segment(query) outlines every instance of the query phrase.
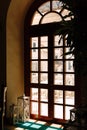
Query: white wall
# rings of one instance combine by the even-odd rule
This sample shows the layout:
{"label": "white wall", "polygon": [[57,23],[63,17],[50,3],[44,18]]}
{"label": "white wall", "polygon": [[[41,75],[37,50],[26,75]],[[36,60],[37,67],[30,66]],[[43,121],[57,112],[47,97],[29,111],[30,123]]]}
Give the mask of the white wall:
{"label": "white wall", "polygon": [[8,11],[7,15],[6,30],[7,51],[7,55],[6,53],[7,59],[7,77],[7,116],[9,116],[9,106],[13,104],[17,104],[17,97],[23,95],[24,91],[24,19],[27,11],[30,5],[33,0],[11,0],[11,2]]}

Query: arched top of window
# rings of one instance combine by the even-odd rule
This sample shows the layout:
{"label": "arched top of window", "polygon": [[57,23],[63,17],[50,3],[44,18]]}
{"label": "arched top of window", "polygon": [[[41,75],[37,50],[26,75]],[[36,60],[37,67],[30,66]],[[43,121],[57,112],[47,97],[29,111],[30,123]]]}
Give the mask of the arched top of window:
{"label": "arched top of window", "polygon": [[40,5],[35,12],[34,11],[33,18],[31,24],[31,25],[35,25],[47,23],[58,22],[70,20],[74,17],[72,16],[74,16],[72,12],[70,11],[68,6],[66,6],[66,4],[58,0],[50,0]]}

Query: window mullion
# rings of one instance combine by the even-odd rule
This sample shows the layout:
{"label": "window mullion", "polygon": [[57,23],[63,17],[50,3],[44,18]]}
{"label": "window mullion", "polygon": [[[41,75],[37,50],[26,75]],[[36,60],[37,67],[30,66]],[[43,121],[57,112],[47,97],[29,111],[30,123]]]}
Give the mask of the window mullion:
{"label": "window mullion", "polygon": [[53,85],[53,44],[52,46],[53,42],[53,37],[52,36],[53,35],[49,36],[48,43],[49,44],[48,47],[48,78],[49,82],[48,83],[52,85]]}

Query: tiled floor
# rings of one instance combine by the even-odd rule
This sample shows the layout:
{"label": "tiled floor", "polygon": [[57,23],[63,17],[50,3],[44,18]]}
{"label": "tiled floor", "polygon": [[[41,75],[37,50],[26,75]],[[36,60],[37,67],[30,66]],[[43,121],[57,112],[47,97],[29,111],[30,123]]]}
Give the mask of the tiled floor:
{"label": "tiled floor", "polygon": [[[57,128],[62,128],[62,125],[56,124],[53,123],[49,125],[49,124],[46,123],[48,122],[34,120],[30,119],[29,120],[29,121],[36,122],[36,123],[46,125]],[[20,128],[15,126],[16,125],[5,125],[4,128],[4,130],[26,130],[24,128]]]}

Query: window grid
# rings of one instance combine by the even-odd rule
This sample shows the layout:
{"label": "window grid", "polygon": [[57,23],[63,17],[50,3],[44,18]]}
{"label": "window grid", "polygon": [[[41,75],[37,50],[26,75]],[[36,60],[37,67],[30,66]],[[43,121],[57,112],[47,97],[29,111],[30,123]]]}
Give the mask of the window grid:
{"label": "window grid", "polygon": [[[28,51],[30,52],[29,65],[29,81],[28,79],[30,89],[35,88],[38,90],[38,100],[36,100],[33,96],[32,98],[32,93],[30,90],[31,107],[31,115],[38,115],[37,118],[40,118],[44,116],[52,118],[62,119],[63,120],[68,119],[69,117],[69,112],[68,114],[68,118],[67,118],[66,114],[69,109],[75,106],[75,85],[73,82],[73,84],[71,83],[70,85],[70,81],[66,82],[67,80],[68,75],[73,74],[74,76],[74,81],[75,79],[75,72],[69,68],[72,67],[72,64],[74,57],[68,57],[67,55],[63,55],[61,59],[61,55],[57,54],[55,55],[58,51],[63,53],[64,54],[68,49],[64,37],[62,37],[62,40],[60,44],[59,45],[57,39],[58,41],[59,36],[53,36],[53,33],[51,32],[46,35],[43,31],[43,36],[41,36],[40,32],[39,35],[36,31],[36,35],[35,32],[33,35],[32,31],[30,32],[31,36],[29,38],[31,39],[29,45],[30,43],[30,47]],[[63,3],[59,3],[59,1],[55,0],[50,0],[49,3],[49,12],[43,13],[45,12],[41,12],[42,7],[37,9],[37,11],[35,12],[33,20],[31,25],[37,25],[37,29],[38,31],[38,27],[40,24],[44,24],[42,21],[48,13],[56,13],[61,16],[61,20],[70,20],[72,16],[68,19],[66,18],[64,13],[67,11],[63,9]],[[46,101],[41,100],[41,96],[40,93],[41,89],[45,89],[48,90],[48,100]],[[55,96],[54,92],[56,91],[62,91],[62,102],[55,102]],[[45,45],[45,46],[41,44],[41,39],[45,39],[48,44]],[[62,111],[61,112],[62,114],[57,118],[57,111],[58,109]],[[45,114],[46,114],[45,116],[42,107],[44,104],[46,109],[48,109]],[[74,91],[74,99],[71,99],[69,93],[70,91],[72,96]],[[71,104],[67,104],[67,101],[70,100],[74,103]],[[60,77],[60,81],[56,81],[56,85],[54,81],[57,76],[57,79],[59,79]],[[42,67],[41,62],[46,65],[46,68]],[[44,52],[48,54],[47,56],[41,55]],[[41,81],[43,78],[41,77],[44,77],[44,80],[46,82]],[[51,22],[50,19],[47,23],[49,24]],[[56,3],[57,7],[52,4]],[[60,65],[60,68],[56,66],[58,65],[56,64]],[[36,18],[38,14],[38,19],[36,19]],[[68,93],[67,95],[66,97],[66,92]],[[36,105],[36,110],[34,108]],[[58,99],[61,100],[61,97]],[[55,22],[59,22],[61,21],[57,21]],[[56,39],[55,41],[55,37],[57,37]],[[48,2],[44,3],[47,4],[47,3]],[[33,36],[34,34],[35,34],[35,36]],[[46,39],[47,37],[48,39],[48,40]],[[69,98],[69,99],[67,98],[68,96]],[[54,45],[52,44],[55,43]],[[46,76],[47,73],[47,78]],[[55,79],[54,77],[55,74]],[[51,104],[50,102],[51,100]]]}

